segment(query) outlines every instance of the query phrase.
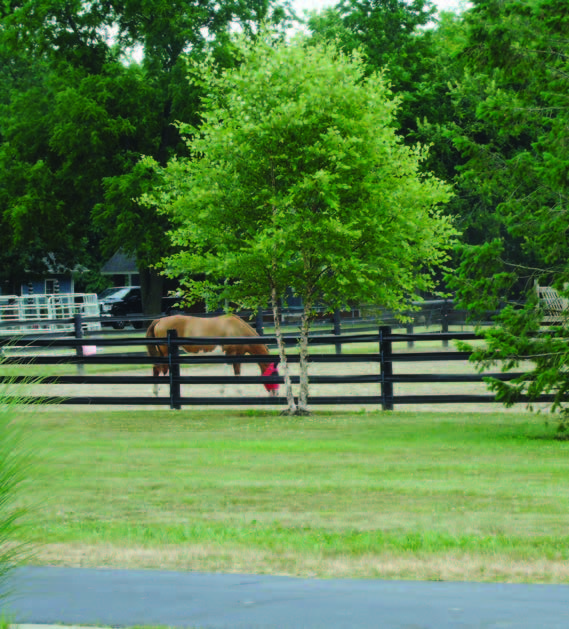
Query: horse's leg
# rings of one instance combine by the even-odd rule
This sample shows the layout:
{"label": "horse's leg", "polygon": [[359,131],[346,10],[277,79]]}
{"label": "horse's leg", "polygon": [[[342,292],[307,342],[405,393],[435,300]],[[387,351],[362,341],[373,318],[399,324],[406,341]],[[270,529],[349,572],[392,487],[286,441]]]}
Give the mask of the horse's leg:
{"label": "horse's leg", "polygon": [[[155,378],[159,376],[161,372],[161,366],[156,364],[154,365],[153,366],[153,377],[156,377]],[[153,395],[158,398],[159,392],[159,384],[154,382],[153,387]]]}
{"label": "horse's leg", "polygon": [[[240,376],[241,372],[241,363],[233,363],[233,371],[235,376]],[[238,385],[237,384],[236,391],[237,395],[240,396],[244,393],[243,392],[240,386]]]}
{"label": "horse's leg", "polygon": [[[167,364],[154,364],[153,367],[153,377],[159,377],[162,372],[167,377],[169,369]],[[154,382],[153,387],[153,393],[156,398],[159,394],[159,384]],[[159,348],[159,354],[161,357],[165,357],[162,348]]]}
{"label": "horse's leg", "polygon": [[[221,347],[226,356],[231,357],[237,356],[239,354],[235,352],[235,348],[230,346]],[[231,365],[233,369],[233,373],[235,376],[239,376],[241,372],[241,363],[232,363]],[[236,391],[237,395],[241,395],[242,393],[241,389],[238,385]],[[223,393],[225,393],[225,387],[223,387]]]}
{"label": "horse's leg", "polygon": [[[225,377],[229,377],[232,373],[232,371],[230,365],[223,365],[223,374],[221,374]],[[220,389],[220,394],[221,396],[225,396],[227,391],[227,385],[226,383],[222,383]]]}

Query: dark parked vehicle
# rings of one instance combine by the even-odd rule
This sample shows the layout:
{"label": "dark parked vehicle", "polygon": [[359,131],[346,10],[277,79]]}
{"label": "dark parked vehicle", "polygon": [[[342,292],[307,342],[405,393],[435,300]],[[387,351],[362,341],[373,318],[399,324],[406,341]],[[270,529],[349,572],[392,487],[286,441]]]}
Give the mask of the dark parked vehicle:
{"label": "dark parked vehicle", "polygon": [[[116,329],[121,329],[130,324],[137,329],[144,327],[145,322],[143,318],[141,290],[140,286],[131,286],[129,287],[116,287],[105,289],[99,296],[100,311],[103,318],[102,325],[111,326]],[[162,314],[173,314],[179,310],[175,307],[179,298],[175,297],[162,297]],[[109,317],[109,321],[105,322],[105,317]]]}

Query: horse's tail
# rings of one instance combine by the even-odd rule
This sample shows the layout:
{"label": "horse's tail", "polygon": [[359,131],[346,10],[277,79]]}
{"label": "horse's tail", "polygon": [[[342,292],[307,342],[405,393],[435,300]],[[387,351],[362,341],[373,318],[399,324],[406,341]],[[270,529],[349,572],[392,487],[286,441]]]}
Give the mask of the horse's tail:
{"label": "horse's tail", "polygon": [[[161,351],[161,347],[155,344],[147,344],[147,354],[151,357],[164,357],[163,351]],[[153,366],[153,376],[158,376],[162,373],[167,376],[168,370],[168,365],[155,363]],[[146,333],[146,338],[156,338],[155,329],[160,319],[155,319],[149,326]],[[155,395],[157,395],[157,385],[155,385]]]}
{"label": "horse's tail", "polygon": [[[156,338],[155,333],[155,328],[160,319],[157,319],[152,321],[152,322],[148,328],[146,334],[146,338]],[[147,352],[149,356],[153,356],[155,357],[160,356],[160,353],[157,344],[148,344],[147,347]]]}

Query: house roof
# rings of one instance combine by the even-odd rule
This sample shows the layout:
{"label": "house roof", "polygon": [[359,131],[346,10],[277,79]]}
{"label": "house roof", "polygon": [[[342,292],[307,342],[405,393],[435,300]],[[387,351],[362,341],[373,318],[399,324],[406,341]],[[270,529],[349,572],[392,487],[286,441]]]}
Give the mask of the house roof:
{"label": "house roof", "polygon": [[103,266],[101,269],[101,274],[131,274],[138,273],[138,270],[135,258],[129,255],[125,254],[122,250],[118,250]]}

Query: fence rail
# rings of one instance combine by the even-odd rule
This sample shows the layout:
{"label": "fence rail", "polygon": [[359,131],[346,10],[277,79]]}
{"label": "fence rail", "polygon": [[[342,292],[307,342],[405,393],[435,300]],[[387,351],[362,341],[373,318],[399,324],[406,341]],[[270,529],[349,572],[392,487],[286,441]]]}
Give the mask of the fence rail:
{"label": "fence rail", "polygon": [[[183,396],[181,386],[202,385],[283,383],[283,376],[261,376],[181,375],[183,366],[266,362],[267,356],[180,355],[179,349],[181,345],[203,344],[203,339],[177,337],[171,332],[167,339],[123,338],[81,338],[81,324],[74,327],[80,338],[39,338],[27,340],[0,339],[0,346],[6,350],[2,363],[14,370],[15,364],[23,368],[27,365],[75,365],[80,369],[89,365],[149,365],[164,363],[164,358],[149,357],[142,352],[85,355],[84,347],[131,349],[155,344],[168,346],[169,375],[157,377],[142,375],[87,375],[80,371],[77,375],[45,376],[34,387],[42,388],[57,385],[141,385],[168,384],[168,395],[162,397],[93,395],[61,397],[59,403],[74,405],[159,405],[177,409],[187,406],[277,406],[286,404],[285,397]],[[310,405],[375,405],[391,411],[398,405],[419,404],[481,404],[497,402],[492,394],[463,394],[395,395],[393,385],[416,383],[475,383],[491,376],[508,382],[521,373],[486,373],[482,374],[430,373],[398,374],[395,369],[398,363],[466,361],[470,356],[469,352],[451,351],[394,352],[394,345],[428,341],[472,340],[478,338],[472,332],[397,334],[388,326],[382,326],[374,333],[322,334],[309,337],[309,346],[316,348],[323,345],[338,346],[349,344],[377,344],[377,350],[369,353],[310,354],[310,363],[374,363],[377,369],[374,373],[333,375],[314,375],[309,378],[312,384],[334,385],[347,384],[377,384],[377,395],[327,395],[311,396]],[[248,338],[208,338],[208,344],[249,344],[252,339]],[[13,375],[0,377],[0,382],[19,385],[30,381],[23,372]],[[30,355],[30,349],[69,350],[70,355]],[[50,394],[26,396],[27,401],[45,400]],[[286,345],[296,345],[296,335],[285,335]],[[264,335],[259,340],[264,343],[275,344],[275,337]],[[553,395],[539,397],[539,402],[552,402]],[[298,354],[286,358],[291,363],[299,363]],[[14,355],[24,344],[28,353]],[[300,377],[292,375],[292,383],[297,384]],[[271,360],[278,363],[278,356],[271,354]]]}

